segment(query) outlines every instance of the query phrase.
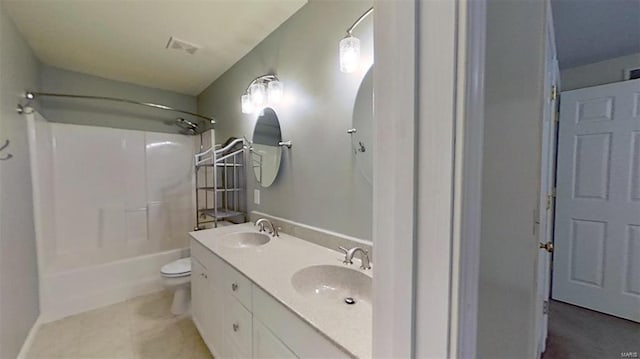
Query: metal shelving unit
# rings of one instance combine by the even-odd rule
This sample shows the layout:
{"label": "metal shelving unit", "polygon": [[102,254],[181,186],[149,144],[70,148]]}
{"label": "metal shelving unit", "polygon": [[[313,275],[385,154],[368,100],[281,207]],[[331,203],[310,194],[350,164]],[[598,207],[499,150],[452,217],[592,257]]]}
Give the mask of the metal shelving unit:
{"label": "metal shelving unit", "polygon": [[[245,151],[248,147],[244,139],[236,139],[224,147],[216,146],[195,155],[195,176],[197,219],[195,230],[203,229],[203,225],[211,223],[217,228],[218,221],[235,217],[243,217],[243,221],[247,221],[242,198],[246,196],[244,175]],[[202,205],[201,197],[205,198],[203,207]]]}

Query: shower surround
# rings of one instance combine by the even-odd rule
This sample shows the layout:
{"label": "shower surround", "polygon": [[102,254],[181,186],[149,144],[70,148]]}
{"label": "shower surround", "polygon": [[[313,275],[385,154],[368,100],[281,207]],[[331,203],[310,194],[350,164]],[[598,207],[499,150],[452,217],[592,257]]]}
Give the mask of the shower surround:
{"label": "shower surround", "polygon": [[167,262],[187,255],[188,233],[194,226],[193,161],[194,137],[181,135],[55,123],[48,123],[38,112],[28,115],[39,269],[41,320],[45,322],[163,288],[158,269]]}

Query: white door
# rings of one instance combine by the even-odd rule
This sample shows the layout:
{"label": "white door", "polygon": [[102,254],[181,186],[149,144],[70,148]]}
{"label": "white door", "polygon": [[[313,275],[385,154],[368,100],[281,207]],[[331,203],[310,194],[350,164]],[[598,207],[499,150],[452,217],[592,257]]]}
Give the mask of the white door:
{"label": "white door", "polygon": [[547,102],[543,124],[541,162],[541,182],[540,193],[538,237],[541,245],[538,254],[537,297],[537,315],[538,335],[537,342],[539,357],[546,349],[546,342],[548,330],[548,302],[550,294],[551,278],[551,253],[552,247],[548,247],[553,241],[554,188],[555,182],[556,140],[557,97],[552,94],[558,89],[558,72],[557,63],[554,59],[549,70],[548,76],[551,81],[548,87],[550,90],[547,95]]}
{"label": "white door", "polygon": [[552,294],[554,299],[635,321],[640,321],[640,79],[562,93],[559,133],[559,145],[557,191],[557,206],[553,282]]}
{"label": "white door", "polygon": [[[539,224],[537,233],[540,244],[552,243],[553,233],[553,218],[554,208],[553,197],[555,182],[556,143],[557,96],[559,85],[558,81],[559,75],[558,63],[556,58],[555,43],[553,26],[550,15],[547,30],[545,73],[544,114],[542,126],[541,170],[538,214]],[[538,252],[538,261],[536,283],[536,330],[537,336],[536,340],[538,358],[546,349],[546,343],[548,331],[548,304],[551,281],[551,252],[541,247]]]}

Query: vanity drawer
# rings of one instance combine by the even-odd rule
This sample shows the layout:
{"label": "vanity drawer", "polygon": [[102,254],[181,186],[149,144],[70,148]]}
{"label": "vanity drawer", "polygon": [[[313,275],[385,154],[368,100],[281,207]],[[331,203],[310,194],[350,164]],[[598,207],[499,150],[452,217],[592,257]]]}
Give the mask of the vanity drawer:
{"label": "vanity drawer", "polygon": [[299,359],[296,355],[278,338],[265,326],[255,317],[253,319],[253,357],[256,359]]}
{"label": "vanity drawer", "polygon": [[223,327],[222,334],[224,338],[226,352],[222,355],[234,358],[252,358],[253,322],[252,314],[238,301],[233,297],[227,294],[226,299],[226,307],[224,313]]}
{"label": "vanity drawer", "polygon": [[295,314],[288,309],[260,288],[254,286],[253,290],[254,302],[254,310],[253,315],[268,327],[273,334],[278,338],[297,356],[301,358],[349,358],[353,357],[342,350]]}
{"label": "vanity drawer", "polygon": [[223,286],[224,291],[228,293],[237,299],[250,311],[252,311],[252,283],[246,277],[229,265],[225,263]]}

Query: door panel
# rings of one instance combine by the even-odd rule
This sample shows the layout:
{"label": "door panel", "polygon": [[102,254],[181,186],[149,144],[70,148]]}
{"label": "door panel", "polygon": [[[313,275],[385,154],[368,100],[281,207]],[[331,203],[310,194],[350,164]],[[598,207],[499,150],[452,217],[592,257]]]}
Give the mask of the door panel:
{"label": "door panel", "polygon": [[640,212],[640,79],[607,85],[563,92],[560,118],[554,265],[552,298],[635,321],[640,321]]}
{"label": "door panel", "polygon": [[593,134],[579,135],[575,137],[575,143],[574,162],[575,166],[572,187],[574,198],[590,198],[606,200],[608,196],[609,170],[610,162],[611,133]]}
{"label": "door panel", "polygon": [[[631,180],[630,193],[630,201],[640,201],[640,131],[636,131],[632,133],[632,155],[631,155],[633,163],[632,164]],[[640,100],[636,100],[636,101],[640,103]]]}
{"label": "door panel", "polygon": [[625,276],[625,292],[629,294],[640,295],[640,226],[634,225],[628,226],[627,249],[628,247],[626,260],[627,266]]}
{"label": "door panel", "polygon": [[593,286],[602,287],[604,267],[604,253],[606,237],[606,222],[587,220],[582,220],[572,219],[572,225],[570,231],[570,241],[569,245],[570,257],[570,280]]}

